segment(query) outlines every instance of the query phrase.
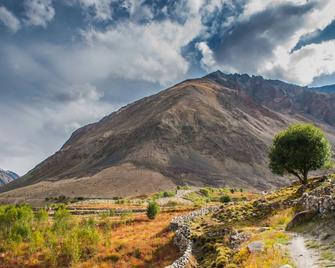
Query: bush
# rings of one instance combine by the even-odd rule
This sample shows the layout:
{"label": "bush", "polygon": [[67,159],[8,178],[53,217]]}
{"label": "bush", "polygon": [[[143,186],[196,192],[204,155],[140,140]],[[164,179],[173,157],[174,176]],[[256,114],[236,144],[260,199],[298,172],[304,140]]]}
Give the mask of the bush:
{"label": "bush", "polygon": [[41,209],[40,209],[36,212],[35,217],[35,218],[38,224],[39,223],[46,223],[48,220],[48,212],[43,208]]}
{"label": "bush", "polygon": [[31,236],[31,240],[29,246],[29,251],[32,253],[34,253],[44,248],[45,241],[44,238],[43,234],[39,231],[38,230],[34,232],[33,232]]}
{"label": "bush", "polygon": [[208,189],[204,188],[203,188],[199,190],[201,191],[200,192],[203,196],[208,197],[210,196],[210,191]]}
{"label": "bush", "polygon": [[139,250],[141,249],[136,248],[133,253],[133,256],[138,259],[141,259],[142,255],[141,251]]}
{"label": "bush", "polygon": [[13,242],[18,243],[24,241],[28,241],[30,237],[32,230],[32,226],[34,215],[31,207],[27,205],[19,205],[17,206],[12,205],[6,206],[0,211],[0,241],[3,241],[2,246],[7,246],[4,244]]}
{"label": "bush", "polygon": [[68,266],[69,266],[79,261],[80,257],[80,249],[79,247],[77,235],[75,231],[72,231],[68,232],[64,239],[62,244],[61,245],[60,250],[58,254],[57,261],[59,266],[63,265]]}
{"label": "bush", "polygon": [[53,230],[60,234],[64,234],[67,230],[71,228],[73,224],[72,217],[70,213],[66,208],[64,205],[62,205],[58,207],[55,212],[54,219]]}
{"label": "bush", "polygon": [[163,197],[171,197],[175,196],[175,191],[167,191],[163,192]]}
{"label": "bush", "polygon": [[270,162],[269,167],[273,173],[280,175],[287,173],[296,176],[302,184],[306,184],[309,171],[318,169],[325,166],[330,162],[331,154],[331,148],[330,144],[322,130],[310,124],[295,124],[280,132],[275,137],[269,154]]}
{"label": "bush", "polygon": [[160,210],[160,209],[159,205],[155,202],[150,202],[148,205],[146,214],[149,219],[155,219]]}
{"label": "bush", "polygon": [[224,203],[228,203],[231,202],[231,197],[227,195],[224,195],[220,197],[220,202]]}
{"label": "bush", "polygon": [[80,257],[80,259],[87,259],[91,257],[97,252],[98,244],[100,240],[100,238],[99,234],[95,228],[91,226],[85,226],[87,227],[78,228],[76,231],[77,238],[77,242],[79,247]]}

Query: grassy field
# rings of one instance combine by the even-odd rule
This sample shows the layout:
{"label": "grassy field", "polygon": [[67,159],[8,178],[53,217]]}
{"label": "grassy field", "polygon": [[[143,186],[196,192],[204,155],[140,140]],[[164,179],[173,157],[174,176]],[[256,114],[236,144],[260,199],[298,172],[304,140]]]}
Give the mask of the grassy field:
{"label": "grassy field", "polygon": [[171,263],[179,256],[172,242],[175,233],[168,230],[169,223],[173,217],[186,211],[161,212],[154,220],[149,220],[145,214],[126,214],[119,216],[109,216],[105,214],[97,216],[71,216],[65,206],[60,206],[56,211],[54,216],[50,217],[44,209],[34,213],[29,206],[24,205],[20,206],[1,206],[0,211],[0,252],[0,268],[11,267],[163,267]]}
{"label": "grassy field", "polygon": [[[198,208],[205,205],[214,205],[232,203],[251,199],[256,195],[240,189],[218,188],[196,188],[191,190],[187,187],[166,192],[160,192],[153,195],[134,199],[98,200],[73,200],[62,196],[48,199],[48,209],[33,210],[29,205],[9,205],[0,207],[0,268],[23,267],[81,267],[85,268],[94,267],[115,267],[119,268],[134,267],[165,267],[171,263],[180,256],[173,244],[174,233],[169,230],[169,224],[172,218]],[[177,190],[190,190],[184,198],[191,201],[194,205],[178,204],[169,202],[161,207],[161,211],[155,219],[151,220],[146,216],[145,211],[149,202],[163,198],[171,198],[177,194]],[[86,212],[79,215],[78,212]],[[68,203],[63,205],[62,201]]]}

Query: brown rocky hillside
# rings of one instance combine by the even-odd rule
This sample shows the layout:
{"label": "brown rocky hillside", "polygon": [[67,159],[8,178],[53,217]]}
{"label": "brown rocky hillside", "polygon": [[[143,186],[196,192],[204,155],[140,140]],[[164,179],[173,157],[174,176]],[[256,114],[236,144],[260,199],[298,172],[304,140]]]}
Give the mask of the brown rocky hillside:
{"label": "brown rocky hillside", "polygon": [[300,121],[314,122],[326,131],[332,143],[335,144],[335,94],[324,93],[274,80],[266,80],[261,77],[242,75],[227,75],[218,71],[199,79],[187,80],[152,96],[142,99],[115,112],[96,123],[88,125],[75,131],[70,138],[58,152],[44,161],[23,177],[3,187],[0,197],[4,200],[42,200],[46,197],[59,195],[93,197],[108,197],[144,194],[174,187],[177,184],[243,187],[262,190],[284,185],[288,179],[278,178],[271,174],[267,166],[267,157],[268,147],[275,133],[292,123]]}

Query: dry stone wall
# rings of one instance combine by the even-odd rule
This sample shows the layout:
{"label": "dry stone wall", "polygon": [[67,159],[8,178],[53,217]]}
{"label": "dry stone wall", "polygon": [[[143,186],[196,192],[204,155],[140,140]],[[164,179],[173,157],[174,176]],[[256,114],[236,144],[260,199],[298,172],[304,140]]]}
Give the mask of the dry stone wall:
{"label": "dry stone wall", "polygon": [[299,202],[299,203],[304,209],[317,212],[318,213],[322,216],[324,216],[330,213],[335,211],[335,182],[331,181],[325,186],[321,187],[320,187],[313,190],[309,192],[304,193],[301,198]]}
{"label": "dry stone wall", "polygon": [[192,242],[190,238],[191,233],[190,224],[191,221],[198,217],[204,216],[204,215],[218,211],[221,208],[218,206],[214,206],[210,207],[205,207],[187,214],[175,217],[170,224],[170,229],[176,232],[175,238],[174,239],[174,243],[180,252],[183,252],[183,255],[175,261],[169,266],[165,268],[184,268],[190,263],[190,259],[192,255]]}

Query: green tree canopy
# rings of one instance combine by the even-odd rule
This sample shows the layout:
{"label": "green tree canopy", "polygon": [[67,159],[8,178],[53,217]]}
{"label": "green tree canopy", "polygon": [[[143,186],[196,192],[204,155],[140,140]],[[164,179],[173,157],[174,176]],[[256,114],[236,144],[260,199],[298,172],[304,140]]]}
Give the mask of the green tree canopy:
{"label": "green tree canopy", "polygon": [[302,184],[306,184],[309,171],[318,169],[323,167],[331,161],[331,146],[322,130],[311,124],[295,124],[290,126],[286,129],[278,133],[275,137],[269,154],[270,162],[269,166],[272,172],[279,175],[282,175],[286,173],[292,174],[298,178]]}
{"label": "green tree canopy", "polygon": [[155,218],[159,212],[160,210],[160,209],[159,205],[155,202],[150,202],[148,205],[146,214],[149,219],[155,219]]}

